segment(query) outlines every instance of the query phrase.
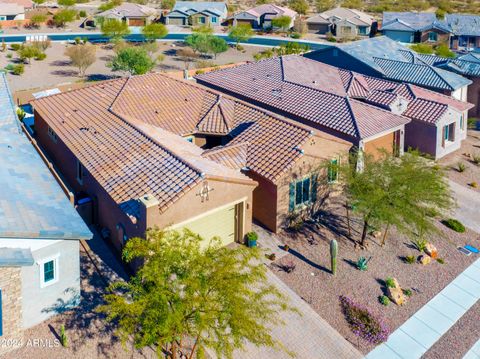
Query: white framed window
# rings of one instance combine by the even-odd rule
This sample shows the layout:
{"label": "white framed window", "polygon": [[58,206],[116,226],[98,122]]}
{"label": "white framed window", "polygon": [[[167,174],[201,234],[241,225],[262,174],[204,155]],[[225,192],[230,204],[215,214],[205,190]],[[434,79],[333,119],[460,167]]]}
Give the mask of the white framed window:
{"label": "white framed window", "polygon": [[48,127],[48,134],[51,139],[56,143],[58,139],[57,135],[51,127]]}
{"label": "white framed window", "polygon": [[443,127],[443,144],[445,147],[445,144],[454,142],[455,140],[455,123],[453,122]]}
{"label": "white framed window", "polygon": [[77,159],[76,164],[76,177],[77,181],[81,184],[83,184],[84,170],[83,165]]}
{"label": "white framed window", "polygon": [[50,257],[44,259],[38,262],[40,270],[40,287],[43,288],[49,286],[58,282],[59,278],[59,267],[58,263],[59,255],[58,253],[57,255]]}

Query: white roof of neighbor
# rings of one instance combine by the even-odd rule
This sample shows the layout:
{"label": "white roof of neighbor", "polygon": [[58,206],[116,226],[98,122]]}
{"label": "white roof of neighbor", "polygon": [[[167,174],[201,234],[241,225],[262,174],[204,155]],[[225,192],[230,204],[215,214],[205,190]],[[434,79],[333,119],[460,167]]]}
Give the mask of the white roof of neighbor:
{"label": "white roof of neighbor", "polygon": [[52,88],[54,89],[49,89],[42,91],[34,93],[31,95],[36,99],[37,99],[48,96],[61,93],[60,89],[56,88]]}
{"label": "white roof of neighbor", "polygon": [[339,7],[332,9],[316,15],[308,19],[307,22],[312,23],[331,23],[328,19],[332,17],[336,17],[343,20],[344,19],[356,25],[370,25],[375,21],[372,17],[365,13],[358,10]]}
{"label": "white roof of neighbor", "polygon": [[197,12],[209,11],[218,15],[223,15],[226,11],[226,2],[214,2],[192,1],[177,1],[172,11],[177,11],[185,13],[189,10],[193,10]]}
{"label": "white roof of neighbor", "polygon": [[14,15],[23,14],[25,11],[23,6],[13,3],[6,3],[0,2],[0,15],[5,15],[3,16],[10,15]]}

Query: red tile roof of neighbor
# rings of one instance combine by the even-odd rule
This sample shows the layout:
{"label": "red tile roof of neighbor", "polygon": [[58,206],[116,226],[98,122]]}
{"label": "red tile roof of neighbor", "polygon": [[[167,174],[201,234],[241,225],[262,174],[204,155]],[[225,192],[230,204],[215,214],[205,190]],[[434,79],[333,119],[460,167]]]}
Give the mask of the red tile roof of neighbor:
{"label": "red tile roof of neighbor", "polygon": [[[161,74],[149,74],[125,79],[111,80],[80,89],[43,98],[32,102],[34,108],[117,204],[129,214],[137,217],[135,201],[146,194],[153,194],[158,200],[163,211],[204,178],[221,178],[225,180],[250,184],[255,183],[239,172],[202,156],[203,150],[176,135],[210,131],[223,134],[230,133],[235,138],[227,147],[236,145],[235,136],[248,136],[253,142],[248,148],[247,159],[256,165],[255,170],[271,180],[291,166],[302,155],[297,148],[303,144],[311,133],[300,127],[269,115],[265,112],[195,85],[173,79]],[[258,155],[264,155],[267,148],[273,151],[266,158],[256,159]],[[261,142],[270,139],[269,143]]]}
{"label": "red tile roof of neighbor", "polygon": [[25,8],[26,9],[30,9],[34,7],[34,5],[33,1],[29,0],[0,0],[0,3],[5,3],[16,4]]}
{"label": "red tile roof of neighbor", "polygon": [[[199,75],[195,77],[199,82],[256,102],[260,105],[289,116],[307,120],[356,139],[363,139],[408,123],[410,118],[431,123],[439,120],[442,114],[412,103],[412,109],[400,116],[383,109],[385,103],[393,100],[396,95],[409,100],[424,99],[439,105],[445,104],[459,111],[463,111],[474,106],[465,102],[409,84],[405,85],[390,81],[366,76],[350,71],[341,69],[297,55],[290,55],[261,61]],[[379,101],[377,107],[364,102],[369,97]]]}

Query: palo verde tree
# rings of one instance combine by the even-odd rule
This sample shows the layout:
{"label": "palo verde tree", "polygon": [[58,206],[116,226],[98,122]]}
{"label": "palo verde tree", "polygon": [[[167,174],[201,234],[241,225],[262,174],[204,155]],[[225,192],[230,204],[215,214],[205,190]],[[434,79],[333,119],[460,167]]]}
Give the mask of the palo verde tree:
{"label": "palo verde tree", "polygon": [[[359,215],[363,221],[363,226],[360,245],[365,246],[367,235],[370,227],[386,226],[382,243],[385,242],[389,227],[394,226],[400,231],[411,237],[423,236],[436,231],[434,220],[439,214],[452,208],[453,202],[448,184],[445,179],[444,170],[430,161],[420,156],[418,152],[411,151],[398,158],[385,152],[380,158],[376,159],[365,154],[353,156],[338,168],[346,197],[353,209],[353,213]],[[363,163],[362,170],[357,172],[357,163],[360,159]]]}
{"label": "palo verde tree", "polygon": [[130,30],[127,23],[123,21],[115,19],[107,19],[103,19],[101,23],[101,29],[103,36],[110,38],[114,41],[117,41],[126,36],[130,34]]}
{"label": "palo verde tree", "polygon": [[86,71],[96,60],[96,46],[89,44],[77,44],[67,48],[65,51],[65,55],[70,59],[72,65],[78,68],[80,77],[84,77]]}
{"label": "palo verde tree", "polygon": [[285,32],[290,28],[292,20],[291,17],[284,15],[282,16],[276,17],[272,19],[271,23],[273,27],[278,28]]}
{"label": "palo verde tree", "polygon": [[249,40],[253,35],[254,34],[252,29],[250,25],[248,24],[238,24],[238,25],[231,27],[228,35],[231,39],[235,41],[236,46],[237,50],[240,42],[245,42]]}
{"label": "palo verde tree", "polygon": [[117,324],[117,334],[124,344],[132,338],[135,347],[156,346],[159,357],[165,353],[172,359],[180,357],[199,358],[206,348],[215,351],[218,357],[231,358],[234,349],[241,349],[246,341],[270,347],[282,348],[281,344],[272,338],[269,327],[283,323],[278,313],[282,311],[296,311],[287,304],[286,299],[276,288],[267,282],[265,266],[260,263],[261,254],[258,250],[245,247],[227,248],[222,246],[217,237],[206,243],[198,236],[187,230],[181,232],[153,230],[147,231],[146,239],[134,238],[128,241],[122,254],[127,263],[141,258],[143,265],[129,282],[119,282],[109,286],[109,293],[105,297],[106,304],[100,307],[99,311],[107,314],[107,320]]}
{"label": "palo verde tree", "polygon": [[163,38],[168,34],[168,30],[167,30],[166,26],[160,23],[152,23],[147,25],[142,28],[142,33],[145,37],[148,40],[152,41]]}

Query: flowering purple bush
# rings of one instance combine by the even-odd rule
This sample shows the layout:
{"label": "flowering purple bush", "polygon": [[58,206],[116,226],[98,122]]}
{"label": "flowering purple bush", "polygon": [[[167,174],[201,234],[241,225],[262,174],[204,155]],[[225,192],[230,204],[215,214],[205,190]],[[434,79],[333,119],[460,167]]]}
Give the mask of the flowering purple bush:
{"label": "flowering purple bush", "polygon": [[354,334],[373,344],[378,344],[386,341],[390,333],[389,329],[382,320],[378,319],[375,315],[371,313],[369,309],[356,303],[351,299],[345,296],[340,296],[339,298],[343,313]]}

